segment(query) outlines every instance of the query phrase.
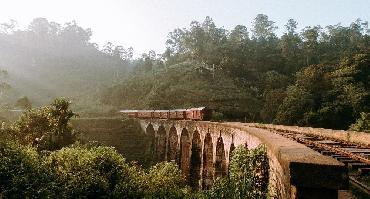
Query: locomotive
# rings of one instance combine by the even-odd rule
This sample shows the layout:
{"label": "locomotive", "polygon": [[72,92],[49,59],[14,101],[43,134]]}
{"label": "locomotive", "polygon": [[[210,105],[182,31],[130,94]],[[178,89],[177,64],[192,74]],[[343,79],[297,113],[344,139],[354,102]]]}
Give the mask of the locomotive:
{"label": "locomotive", "polygon": [[178,120],[190,120],[205,121],[209,121],[211,118],[212,114],[212,110],[206,107],[200,107],[196,108],[183,109],[165,110],[121,110],[120,113],[122,113],[126,115],[131,118],[152,119],[157,119]]}

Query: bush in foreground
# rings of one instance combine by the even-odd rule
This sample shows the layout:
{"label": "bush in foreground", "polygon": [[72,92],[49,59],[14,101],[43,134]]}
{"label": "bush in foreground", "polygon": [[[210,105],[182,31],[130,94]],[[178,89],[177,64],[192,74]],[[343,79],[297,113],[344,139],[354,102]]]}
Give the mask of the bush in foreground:
{"label": "bush in foreground", "polygon": [[0,143],[0,197],[11,198],[111,198],[184,198],[188,190],[185,184],[180,171],[175,163],[159,163],[146,172],[139,166],[126,163],[124,158],[111,147],[77,145],[52,152],[45,152],[39,153],[34,147],[19,145],[2,141]]}
{"label": "bush in foreground", "polygon": [[0,198],[33,198],[43,196],[53,197],[57,194],[55,180],[55,176],[46,168],[42,166],[42,158],[34,148],[22,146],[2,140],[0,142]]}
{"label": "bush in foreground", "polygon": [[235,199],[246,198],[250,199],[261,198],[268,198],[268,191],[269,167],[266,149],[262,144],[255,149],[249,150],[242,146],[237,147],[233,152],[229,167],[229,177],[217,178],[211,190],[205,193],[206,198],[220,198]]}

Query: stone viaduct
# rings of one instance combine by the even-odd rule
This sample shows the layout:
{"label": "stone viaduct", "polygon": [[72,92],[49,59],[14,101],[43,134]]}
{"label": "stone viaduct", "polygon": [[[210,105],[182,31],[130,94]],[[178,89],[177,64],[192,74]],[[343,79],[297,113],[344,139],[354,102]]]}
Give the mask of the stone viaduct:
{"label": "stone viaduct", "polygon": [[250,149],[254,148],[261,144],[266,146],[269,162],[269,186],[270,198],[288,199],[299,198],[326,199],[337,198],[348,189],[349,179],[347,168],[344,164],[329,156],[325,156],[299,143],[272,132],[274,129],[283,132],[297,132],[309,135],[314,135],[347,142],[370,146],[370,134],[366,133],[325,129],[317,128],[264,124],[176,120],[162,120],[150,119],[146,120],[113,118],[80,118],[72,121],[72,126],[78,130],[86,141],[97,141],[102,144],[114,147],[130,161],[151,162],[153,157],[157,160],[177,161],[188,182],[194,187],[209,188],[217,177],[227,175],[231,150],[240,145],[246,146]]}
{"label": "stone viaduct", "polygon": [[348,183],[347,169],[344,164],[328,156],[324,156],[317,152],[303,145],[273,133],[268,130],[257,128],[253,124],[241,123],[222,123],[202,121],[160,120],[138,120],[142,129],[154,140],[152,144],[155,149],[158,160],[162,160],[173,161],[177,159],[180,167],[185,177],[191,185],[196,186],[198,185],[204,188],[208,188],[216,177],[226,175],[228,170],[229,157],[232,150],[239,145],[247,146],[249,149],[254,148],[261,144],[266,146],[269,159],[270,175],[269,182],[270,198],[338,198],[338,190],[347,189]]}

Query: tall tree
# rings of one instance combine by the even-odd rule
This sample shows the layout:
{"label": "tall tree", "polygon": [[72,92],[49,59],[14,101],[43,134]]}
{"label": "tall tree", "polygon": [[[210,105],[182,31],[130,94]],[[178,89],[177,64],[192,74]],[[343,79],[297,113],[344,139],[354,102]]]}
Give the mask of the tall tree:
{"label": "tall tree", "polygon": [[306,58],[306,65],[317,64],[320,62],[319,47],[319,38],[321,31],[322,28],[320,26],[316,26],[312,27],[308,26],[301,32],[301,34],[303,38],[302,48],[303,48]]}
{"label": "tall tree", "polygon": [[275,33],[275,31],[278,27],[274,25],[276,23],[269,20],[268,16],[263,14],[258,14],[256,18],[254,19],[252,31],[253,35],[253,65],[255,66],[255,70],[259,71],[264,72],[271,70],[281,71],[283,70],[282,63],[282,59],[280,51],[278,47],[278,39]]}
{"label": "tall tree", "polygon": [[300,69],[298,68],[303,66],[303,62],[302,64],[301,60],[302,53],[300,47],[302,41],[299,35],[296,30],[297,28],[298,23],[293,19],[289,19],[286,25],[285,24],[286,31],[282,36],[280,40],[280,44],[281,52],[282,56],[286,59],[285,63],[284,72],[287,73],[293,74],[295,72],[299,70]]}
{"label": "tall tree", "polygon": [[265,40],[272,39],[276,37],[275,31],[278,27],[274,25],[276,23],[274,22],[269,20],[268,16],[263,14],[258,14],[255,19],[254,18],[252,33],[253,31],[253,37],[259,40]]}

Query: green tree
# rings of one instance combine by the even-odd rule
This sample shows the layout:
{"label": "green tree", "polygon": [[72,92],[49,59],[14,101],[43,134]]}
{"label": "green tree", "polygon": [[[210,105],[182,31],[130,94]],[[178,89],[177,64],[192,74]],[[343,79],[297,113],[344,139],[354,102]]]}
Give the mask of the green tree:
{"label": "green tree", "polygon": [[370,113],[366,113],[362,112],[360,115],[360,118],[356,120],[356,122],[350,126],[350,130],[366,132],[370,133]]}
{"label": "green tree", "polygon": [[263,14],[258,14],[254,20],[253,25],[252,31],[253,35],[252,36],[253,40],[252,45],[253,45],[252,50],[253,54],[252,63],[254,65],[254,69],[261,72],[265,72],[269,70],[275,70],[279,72],[283,70],[282,61],[283,61],[281,55],[278,45],[279,40],[276,35],[274,31],[278,28],[274,24],[276,23],[269,20],[268,16]]}
{"label": "green tree", "polygon": [[254,18],[252,33],[253,31],[253,37],[259,40],[266,40],[276,38],[276,36],[274,32],[277,28],[278,27],[274,26],[275,22],[269,20],[268,16],[263,14],[258,14],[255,19]]}
{"label": "green tree", "polygon": [[311,111],[312,108],[314,104],[314,100],[311,93],[302,88],[300,88],[296,86],[290,86],[287,90],[287,95],[284,99],[282,104],[279,107],[274,123],[282,124],[291,125],[297,124],[304,125],[304,124],[303,120],[306,113]]}
{"label": "green tree", "polygon": [[285,60],[285,65],[284,72],[288,74],[293,74],[300,69],[298,68],[302,66],[303,66],[302,59],[300,58],[302,55],[302,51],[300,47],[302,44],[302,40],[298,33],[296,31],[298,23],[294,20],[290,18],[285,26],[286,27],[286,31],[281,37],[279,45],[281,49],[281,53]]}
{"label": "green tree", "polygon": [[320,62],[319,47],[320,47],[319,42],[319,38],[321,31],[321,26],[316,26],[312,27],[308,26],[301,33],[301,35],[303,39],[302,48],[304,52],[306,59],[306,65],[317,64]]}
{"label": "green tree", "polygon": [[11,129],[12,132],[18,139],[22,144],[28,144],[37,145],[40,149],[55,150],[71,144],[75,141],[76,137],[75,133],[72,129],[69,124],[70,119],[77,115],[69,109],[70,102],[63,98],[59,98],[54,101],[50,106],[47,106],[36,109],[31,109],[27,110],[20,116],[19,120],[12,124]]}

